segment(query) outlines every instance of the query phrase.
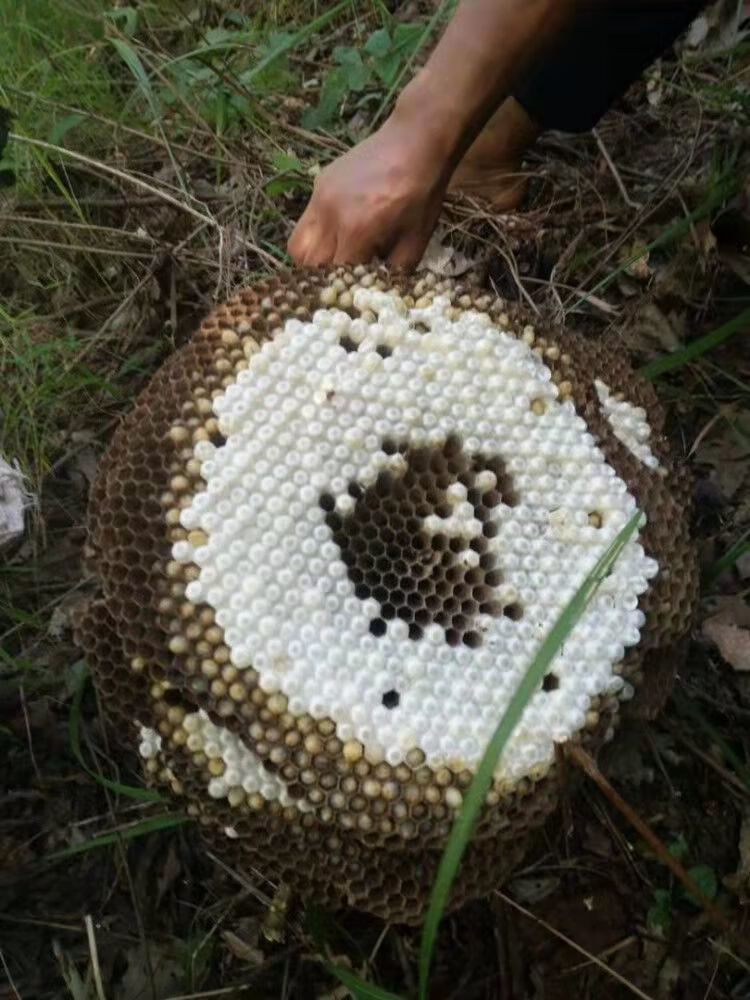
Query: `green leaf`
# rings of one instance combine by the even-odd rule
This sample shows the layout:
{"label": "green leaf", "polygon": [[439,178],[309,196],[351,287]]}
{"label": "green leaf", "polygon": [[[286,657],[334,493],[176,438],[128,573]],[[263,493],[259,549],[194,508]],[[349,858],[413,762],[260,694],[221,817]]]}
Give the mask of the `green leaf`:
{"label": "green leaf", "polygon": [[419,1000],[426,999],[430,966],[438,928],[456,874],[491,782],[497,762],[532,696],[541,683],[552,662],[624,548],[644,520],[642,512],[636,511],[615,537],[579,587],[547,635],[510,701],[487,747],[473,780],[464,797],[463,806],[452,828],[438,867],[422,932],[419,961]]}
{"label": "green leaf", "polygon": [[55,145],[61,145],[66,134],[86,119],[86,115],[79,113],[71,113],[56,121],[49,133],[48,141]]}
{"label": "green leaf", "polygon": [[310,21],[302,28],[293,34],[284,33],[285,41],[274,48],[257,63],[248,74],[244,76],[243,82],[248,84],[265,70],[271,62],[284,52],[288,52],[306,40],[345,10],[350,9],[350,0],[341,0],[326,11]]}
{"label": "green leaf", "polygon": [[139,88],[148,102],[153,114],[157,117],[158,111],[158,102],[153,90],[149,77],[138,54],[130,44],[118,38],[111,38],[110,42],[128,68],[135,79]]}
{"label": "green leaf", "polygon": [[363,90],[371,78],[371,69],[363,63],[359,51],[351,47],[339,46],[334,49],[333,56],[335,62],[341,67],[348,89],[355,92],[359,92]]}
{"label": "green leaf", "polygon": [[[701,864],[688,869],[688,874],[696,884],[701,891],[711,900],[715,899],[718,889],[718,880],[715,872],[709,865]],[[701,908],[703,904],[690,892],[683,889],[684,897],[694,905]]]}
{"label": "green leaf", "polygon": [[340,66],[329,71],[324,81],[317,106],[306,111],[301,118],[303,127],[311,129],[326,128],[335,118],[341,104],[348,92],[345,73]]}
{"label": "green leaf", "polygon": [[669,891],[664,889],[656,889],[653,893],[653,903],[647,913],[647,925],[651,928],[663,931],[668,931],[672,921],[672,912],[671,895]]}
{"label": "green leaf", "polygon": [[135,34],[138,24],[138,11],[130,5],[126,7],[113,9],[104,13],[104,17],[118,25],[123,33],[131,37]]}
{"label": "green leaf", "polygon": [[393,51],[386,55],[373,61],[373,67],[376,73],[384,84],[391,87],[398,74],[401,63],[400,55],[397,52]]}
{"label": "green leaf", "polygon": [[364,980],[344,967],[326,963],[326,967],[331,974],[338,978],[340,982],[348,988],[356,1000],[403,1000],[400,996],[379,987]]}
{"label": "green leaf", "polygon": [[206,30],[203,36],[208,46],[212,48],[218,48],[226,46],[228,44],[236,43],[240,45],[247,44],[252,38],[252,32],[242,31],[221,27],[216,27]]}
{"label": "green leaf", "polygon": [[640,372],[646,379],[652,379],[674,369],[681,367],[696,358],[719,345],[739,332],[747,334],[750,329],[750,306],[720,327],[698,338],[683,348],[663,357],[659,358],[640,368]]}
{"label": "green leaf", "polygon": [[392,42],[390,34],[386,28],[381,28],[372,32],[364,46],[364,51],[369,55],[375,58],[382,58],[388,54],[392,48]]}
{"label": "green leaf", "polygon": [[264,186],[264,190],[271,198],[288,192],[304,189],[308,186],[298,177],[286,175],[274,178],[268,181]]}
{"label": "green leaf", "polygon": [[407,58],[415,51],[419,44],[425,28],[424,23],[418,22],[412,23],[400,23],[394,28],[393,43],[393,48],[397,50],[403,58]]}
{"label": "green leaf", "polygon": [[676,860],[681,861],[687,856],[688,850],[688,844],[683,834],[680,834],[668,847],[668,851]]}
{"label": "green leaf", "polygon": [[278,151],[273,156],[271,162],[274,168],[279,172],[295,172],[303,174],[306,172],[303,164],[295,154],[282,151]]}

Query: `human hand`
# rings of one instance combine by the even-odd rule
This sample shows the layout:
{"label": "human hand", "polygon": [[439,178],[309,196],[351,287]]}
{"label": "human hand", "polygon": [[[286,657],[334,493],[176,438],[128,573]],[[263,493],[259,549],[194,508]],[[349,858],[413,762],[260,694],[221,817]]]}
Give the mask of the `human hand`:
{"label": "human hand", "polygon": [[311,199],[289,240],[288,251],[296,264],[307,266],[366,263],[376,256],[395,267],[408,269],[418,263],[436,225],[450,171],[448,159],[437,139],[431,141],[426,129],[392,116],[377,132],[323,169],[316,179]]}

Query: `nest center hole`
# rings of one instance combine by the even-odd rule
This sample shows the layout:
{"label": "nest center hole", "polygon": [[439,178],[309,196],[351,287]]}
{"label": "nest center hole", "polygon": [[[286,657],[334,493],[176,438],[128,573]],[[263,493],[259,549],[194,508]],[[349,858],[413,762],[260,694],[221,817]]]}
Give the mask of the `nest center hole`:
{"label": "nest center hole", "polygon": [[337,499],[330,491],[319,494],[319,503],[359,600],[376,600],[379,609],[369,617],[369,633],[378,637],[398,628],[413,641],[421,640],[427,627],[439,625],[447,645],[480,648],[486,628],[476,621],[478,615],[520,620],[524,611],[518,602],[509,605],[490,598],[494,589],[505,582],[497,554],[497,545],[489,546],[488,539],[501,535],[502,526],[491,510],[502,503],[512,507],[518,500],[510,477],[500,456],[467,452],[459,435],[451,434],[439,445],[416,447],[390,436],[382,439],[381,448],[386,455],[400,460],[383,469],[369,486],[351,480],[345,488],[356,504],[345,514],[336,511]]}

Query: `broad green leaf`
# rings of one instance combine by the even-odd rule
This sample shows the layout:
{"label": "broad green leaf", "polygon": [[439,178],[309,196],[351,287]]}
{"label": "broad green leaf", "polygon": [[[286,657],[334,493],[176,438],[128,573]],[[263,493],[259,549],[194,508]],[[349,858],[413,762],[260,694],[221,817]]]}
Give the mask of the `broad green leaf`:
{"label": "broad green leaf", "polygon": [[466,793],[461,811],[455,821],[439,864],[423,926],[419,960],[419,1000],[426,999],[431,960],[438,928],[453,882],[493,776],[496,765],[530,698],[540,685],[552,662],[624,548],[643,521],[643,514],[637,510],[615,537],[575,593],[546,637],[516,690],[487,747],[473,780]]}
{"label": "broad green leaf", "polygon": [[381,28],[372,32],[363,47],[365,52],[369,55],[375,58],[381,58],[387,55],[392,49],[392,42],[390,34],[386,28]]}
{"label": "broad green leaf", "polygon": [[668,845],[668,850],[671,856],[680,861],[686,857],[688,852],[688,844],[683,834],[680,834],[672,843]]}
{"label": "broad green leaf", "polygon": [[135,34],[138,24],[138,12],[133,6],[128,6],[110,10],[104,13],[104,17],[120,26],[120,30],[126,35],[131,37]]}
{"label": "broad green leaf", "polygon": [[[718,889],[718,880],[715,872],[709,865],[701,864],[693,867],[688,870],[688,874],[705,895],[711,900],[715,899]],[[693,894],[684,889],[684,897],[696,906],[701,907],[703,905]]]}
{"label": "broad green leaf", "polygon": [[423,33],[425,29],[424,23],[418,22],[413,23],[400,23],[395,27],[393,37],[393,46],[400,54],[403,58],[407,58],[418,46]]}
{"label": "broad green leaf", "polygon": [[298,46],[313,34],[318,31],[350,6],[350,0],[341,0],[306,24],[294,34],[283,33],[277,33],[275,37],[284,34],[285,41],[276,45],[267,55],[263,56],[244,79],[244,83],[248,84],[259,75],[283,52],[287,52]]}
{"label": "broad green leaf", "polygon": [[335,62],[341,67],[348,89],[355,92],[360,92],[368,83],[371,77],[371,69],[363,63],[359,51],[351,47],[339,46],[334,49],[333,56]]}
{"label": "broad green leaf", "polygon": [[667,932],[672,922],[672,911],[671,896],[669,891],[664,889],[656,889],[653,893],[653,903],[649,909],[647,915],[647,925],[651,928]]}
{"label": "broad green leaf", "polygon": [[381,57],[373,60],[373,67],[377,75],[386,86],[391,86],[398,75],[399,69],[401,65],[401,59],[397,51],[392,51]]}
{"label": "broad green leaf", "polygon": [[71,113],[57,120],[51,129],[49,134],[48,141],[55,145],[60,145],[69,131],[85,120],[86,116],[80,113]]}
{"label": "broad green leaf", "polygon": [[271,162],[274,168],[279,172],[291,172],[304,173],[305,169],[303,164],[295,154],[279,151],[273,155]]}
{"label": "broad green leaf", "polygon": [[310,129],[325,128],[335,119],[341,104],[348,92],[345,73],[340,66],[329,71],[324,81],[317,106],[306,111],[302,117],[303,126]]}

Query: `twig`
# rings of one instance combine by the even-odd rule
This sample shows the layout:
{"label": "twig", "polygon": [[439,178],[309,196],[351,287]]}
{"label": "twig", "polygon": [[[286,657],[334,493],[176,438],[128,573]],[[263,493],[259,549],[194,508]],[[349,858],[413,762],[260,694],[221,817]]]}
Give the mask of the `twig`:
{"label": "twig", "polygon": [[590,962],[594,964],[620,983],[641,1000],[654,1000],[649,996],[599,958],[591,953],[544,920],[525,908],[500,890],[495,890],[495,894],[506,903],[525,916],[533,921],[583,956]]}
{"label": "twig", "polygon": [[86,914],[84,918],[90,954],[93,977],[97,996],[97,1000],[106,1000],[99,962],[97,942],[92,918],[90,914]]}
{"label": "twig", "polygon": [[49,249],[61,249],[84,253],[105,254],[113,256],[135,259],[153,260],[154,254],[160,252],[155,248],[153,252],[123,250],[104,247],[97,247],[57,241],[0,236],[0,243],[10,243],[21,246]]}
{"label": "twig", "polygon": [[19,686],[19,697],[24,719],[30,758],[38,783],[42,784],[43,779],[34,754],[32,733],[27,708],[24,686],[22,682]]}
{"label": "twig", "polygon": [[619,172],[604,143],[598,130],[595,127],[592,132],[597,144],[599,150],[605,161],[625,203],[630,207],[636,210],[641,210],[643,205],[631,199],[628,194]]}
{"label": "twig", "polygon": [[219,228],[217,221],[209,215],[199,211],[186,203],[149,183],[131,174],[75,151],[41,140],[25,136],[11,131],[7,134],[14,141],[50,151],[58,155],[67,157],[115,177],[124,182],[139,188],[159,197],[164,201],[182,210],[213,227]]}
{"label": "twig", "polygon": [[601,772],[592,757],[582,747],[569,743],[565,749],[568,755],[595,783],[607,798],[639,833],[660,860],[698,901],[711,921],[733,939],[737,937],[736,932],[726,917],[703,891],[688,872],[670,852],[648,825],[624,799],[620,796]]}
{"label": "twig", "polygon": [[8,981],[13,997],[17,1000],[22,1000],[21,995],[16,987],[8,966],[2,949],[0,949],[0,963],[2,964],[3,970]]}

